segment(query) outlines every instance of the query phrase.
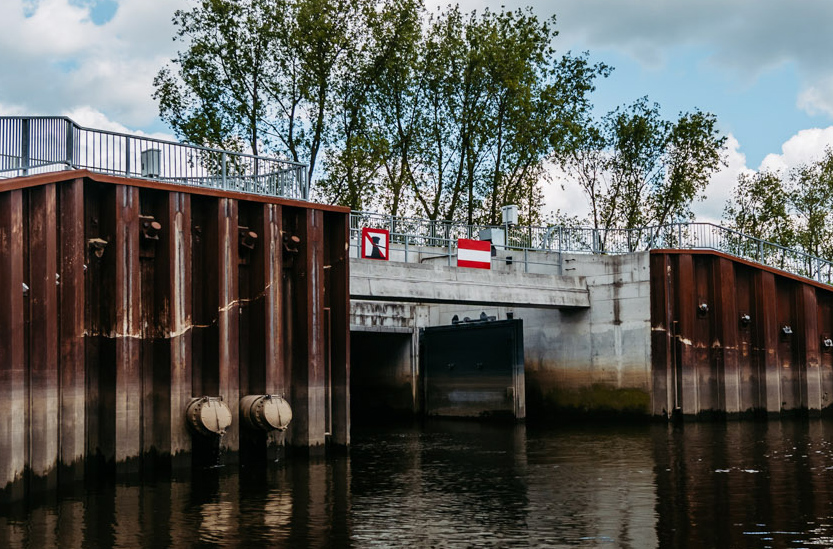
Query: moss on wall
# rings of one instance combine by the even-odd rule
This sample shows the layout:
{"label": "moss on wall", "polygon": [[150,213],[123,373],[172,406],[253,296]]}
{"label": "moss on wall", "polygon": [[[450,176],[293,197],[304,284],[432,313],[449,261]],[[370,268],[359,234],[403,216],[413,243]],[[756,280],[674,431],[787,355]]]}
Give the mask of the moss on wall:
{"label": "moss on wall", "polygon": [[559,418],[594,417],[650,418],[650,395],[648,391],[632,388],[618,388],[605,384],[597,383],[586,387],[571,389],[554,388],[544,393],[527,393],[528,416],[531,420]]}

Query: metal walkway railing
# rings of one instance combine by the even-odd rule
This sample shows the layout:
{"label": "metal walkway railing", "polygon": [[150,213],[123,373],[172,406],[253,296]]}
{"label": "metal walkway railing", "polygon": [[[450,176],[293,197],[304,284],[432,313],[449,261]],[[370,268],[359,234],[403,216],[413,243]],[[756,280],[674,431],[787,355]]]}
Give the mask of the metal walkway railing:
{"label": "metal walkway railing", "polygon": [[462,222],[433,220],[355,211],[351,213],[351,238],[359,242],[362,227],[388,229],[392,244],[446,248],[450,256],[458,238],[478,238],[481,230],[496,229],[504,231],[505,244],[497,248],[524,251],[524,258],[529,251],[545,251],[579,253],[617,254],[656,249],[702,249],[718,251],[821,282],[833,285],[833,263],[822,258],[743,234],[728,228],[709,223],[679,223],[634,229],[602,229],[565,227],[505,226],[470,225]]}
{"label": "metal walkway railing", "polygon": [[82,127],[66,117],[0,117],[0,179],[71,169],[83,169],[113,175],[149,179],[178,184],[305,200],[309,199],[309,185],[306,165],[270,158]]}

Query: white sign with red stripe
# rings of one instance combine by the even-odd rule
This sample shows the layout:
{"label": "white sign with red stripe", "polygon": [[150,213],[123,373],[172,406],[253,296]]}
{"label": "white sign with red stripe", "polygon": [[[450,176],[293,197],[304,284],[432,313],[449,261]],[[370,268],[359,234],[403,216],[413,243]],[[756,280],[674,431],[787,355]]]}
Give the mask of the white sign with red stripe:
{"label": "white sign with red stripe", "polygon": [[486,269],[490,269],[491,261],[491,242],[466,239],[458,239],[457,244],[458,255],[457,262],[457,267],[464,267]]}

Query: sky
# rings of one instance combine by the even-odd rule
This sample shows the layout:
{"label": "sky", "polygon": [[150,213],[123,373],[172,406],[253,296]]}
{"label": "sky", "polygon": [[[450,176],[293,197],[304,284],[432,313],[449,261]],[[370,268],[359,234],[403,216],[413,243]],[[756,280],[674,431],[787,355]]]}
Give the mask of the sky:
{"label": "sky", "polygon": [[[739,173],[766,168],[785,171],[819,157],[833,142],[833,4],[828,0],[540,0],[492,2],[481,0],[459,0],[463,11],[531,6],[541,19],[555,15],[559,35],[553,44],[559,52],[589,52],[592,59],[615,67],[611,77],[600,81],[591,99],[600,114],[644,96],[660,104],[666,119],[696,108],[716,114],[721,132],[728,136],[727,166],[714,176],[707,190],[708,199],[694,206],[699,220],[718,221]],[[151,96],[153,77],[178,51],[171,20],[176,9],[192,7],[194,0],[0,0],[0,115],[65,115],[85,126],[173,139],[172,131],[158,118],[158,108]],[[586,201],[576,187],[568,182],[545,185],[547,208],[581,216],[587,211]],[[449,3],[441,0],[425,0],[430,10]]]}

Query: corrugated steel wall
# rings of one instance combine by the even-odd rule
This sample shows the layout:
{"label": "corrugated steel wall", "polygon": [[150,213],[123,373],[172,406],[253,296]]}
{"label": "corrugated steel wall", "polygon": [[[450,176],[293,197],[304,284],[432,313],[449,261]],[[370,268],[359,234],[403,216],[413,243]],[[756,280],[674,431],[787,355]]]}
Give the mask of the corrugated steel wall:
{"label": "corrugated steel wall", "polygon": [[96,456],[109,463],[140,465],[148,455],[165,458],[191,452],[193,441],[183,415],[191,397],[221,396],[232,411],[233,423],[221,440],[221,447],[252,460],[278,442],[275,436],[241,431],[238,402],[246,394],[283,394],[292,406],[294,418],[286,436],[288,445],[320,449],[330,435],[333,444],[349,445],[349,311],[348,210],[339,208],[220,192],[199,193],[174,186],[74,172],[18,179],[0,186],[0,408],[0,497],[15,500],[27,488],[36,491],[82,476],[81,459]]}
{"label": "corrugated steel wall", "polygon": [[833,312],[833,288],[714,252],[660,250],[651,252],[651,314],[652,338],[653,414],[665,415],[677,412],[685,416],[717,414],[775,414],[801,412],[819,412],[829,407],[833,398]]}

